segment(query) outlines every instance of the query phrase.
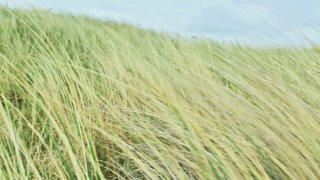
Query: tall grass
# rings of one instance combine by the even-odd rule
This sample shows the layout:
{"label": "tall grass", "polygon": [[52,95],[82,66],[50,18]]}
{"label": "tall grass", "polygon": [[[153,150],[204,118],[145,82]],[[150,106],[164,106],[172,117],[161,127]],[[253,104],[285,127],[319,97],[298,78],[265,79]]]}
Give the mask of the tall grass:
{"label": "tall grass", "polygon": [[320,55],[318,49],[270,48],[253,48],[218,44],[207,40],[187,40],[171,37],[165,34],[144,30],[127,25],[68,15],[57,15],[41,10],[25,11],[0,8],[0,179],[113,179],[118,178],[131,179],[135,178],[152,179],[320,179]]}

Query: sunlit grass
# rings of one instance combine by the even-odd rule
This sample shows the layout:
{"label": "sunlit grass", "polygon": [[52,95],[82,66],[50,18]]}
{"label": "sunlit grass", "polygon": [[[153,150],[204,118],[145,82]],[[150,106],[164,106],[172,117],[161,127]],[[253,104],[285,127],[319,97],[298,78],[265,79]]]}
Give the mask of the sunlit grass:
{"label": "sunlit grass", "polygon": [[187,40],[171,37],[165,34],[139,29],[129,25],[110,22],[104,22],[84,17],[76,17],[68,15],[55,15],[45,11],[35,10],[31,11],[13,10],[1,8],[0,16],[0,179],[47,179],[51,178],[72,179],[136,178],[167,179],[320,179],[320,55],[318,49],[268,48],[254,48],[222,45],[206,40]]}

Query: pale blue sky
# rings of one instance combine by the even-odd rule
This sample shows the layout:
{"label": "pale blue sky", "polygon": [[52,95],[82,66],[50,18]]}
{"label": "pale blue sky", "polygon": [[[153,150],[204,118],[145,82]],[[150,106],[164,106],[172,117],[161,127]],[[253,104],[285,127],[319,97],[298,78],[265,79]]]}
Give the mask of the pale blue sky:
{"label": "pale blue sky", "polygon": [[12,6],[28,7],[32,6],[37,7],[53,9],[55,11],[66,11],[78,14],[85,14],[99,18],[128,22],[141,27],[155,29],[160,31],[175,32],[187,37],[194,36],[209,38],[219,41],[235,41],[252,45],[306,45],[303,34],[319,44],[320,40],[320,0],[0,0],[0,3]]}

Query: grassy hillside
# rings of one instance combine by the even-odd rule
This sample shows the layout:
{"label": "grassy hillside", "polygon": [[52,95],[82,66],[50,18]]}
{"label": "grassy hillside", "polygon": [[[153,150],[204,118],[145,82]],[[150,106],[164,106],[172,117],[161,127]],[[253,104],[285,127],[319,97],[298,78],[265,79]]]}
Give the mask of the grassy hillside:
{"label": "grassy hillside", "polygon": [[66,15],[55,15],[45,11],[34,10],[30,11],[0,9],[0,179],[38,179],[42,178],[83,179],[125,178],[166,179],[320,179],[320,51],[316,49],[271,48],[259,49],[244,47],[220,45],[213,42],[202,40],[187,40],[112,22],[104,22],[84,17],[77,17]]}

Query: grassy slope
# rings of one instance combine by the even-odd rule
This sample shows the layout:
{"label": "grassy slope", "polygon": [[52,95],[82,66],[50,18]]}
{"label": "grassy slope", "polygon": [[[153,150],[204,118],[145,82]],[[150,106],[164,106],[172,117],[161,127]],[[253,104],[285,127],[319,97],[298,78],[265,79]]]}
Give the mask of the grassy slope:
{"label": "grassy slope", "polygon": [[259,49],[239,47],[229,47],[201,40],[192,42],[158,33],[143,30],[127,25],[110,22],[106,23],[84,17],[76,17],[52,14],[44,11],[32,11],[10,10],[2,8],[0,14],[0,179],[5,177],[36,178],[99,178],[106,177],[143,178],[213,178],[219,179],[230,178],[306,178],[315,179],[320,178],[320,55],[316,50],[272,49]]}

